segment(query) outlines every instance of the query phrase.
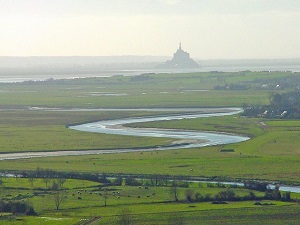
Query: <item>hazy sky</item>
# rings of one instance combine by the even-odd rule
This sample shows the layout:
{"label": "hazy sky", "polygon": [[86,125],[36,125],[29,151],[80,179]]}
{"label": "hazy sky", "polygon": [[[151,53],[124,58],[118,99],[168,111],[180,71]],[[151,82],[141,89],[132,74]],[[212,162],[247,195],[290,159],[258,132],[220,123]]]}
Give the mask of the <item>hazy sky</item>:
{"label": "hazy sky", "polygon": [[38,56],[47,55],[51,56],[70,55],[162,55],[166,56],[171,55],[178,47],[178,43],[182,41],[183,49],[189,52],[192,57],[200,59],[228,59],[251,58],[300,58],[300,0],[0,0],[0,56]]}

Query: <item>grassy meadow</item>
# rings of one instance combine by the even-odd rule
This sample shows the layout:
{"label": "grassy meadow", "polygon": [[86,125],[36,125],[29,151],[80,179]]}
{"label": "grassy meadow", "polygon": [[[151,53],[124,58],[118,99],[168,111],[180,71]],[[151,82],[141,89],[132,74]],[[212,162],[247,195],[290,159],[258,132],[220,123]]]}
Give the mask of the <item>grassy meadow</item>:
{"label": "grassy meadow", "polygon": [[[278,80],[287,80],[293,74],[289,72],[255,72],[246,71],[235,73],[222,73],[218,72],[181,74],[148,74],[135,77],[115,76],[108,78],[96,78],[65,80],[51,80],[44,82],[29,82],[10,84],[0,84],[0,153],[36,151],[82,150],[148,147],[170,145],[174,139],[124,136],[82,132],[68,129],[66,125],[118,118],[172,114],[172,108],[229,107],[241,107],[245,105],[259,105],[268,104],[270,96],[274,93],[280,93],[292,89],[261,89],[261,84],[268,83],[277,84]],[[251,137],[250,141],[226,145],[177,150],[112,154],[7,160],[0,161],[0,171],[11,170],[18,171],[42,169],[49,169],[58,171],[127,174],[160,174],[164,175],[205,177],[214,179],[237,180],[253,179],[283,182],[289,184],[300,183],[300,124],[298,120],[270,120],[262,118],[248,118],[237,115],[230,116],[155,122],[128,125],[132,127],[143,127],[210,131],[215,132],[235,133]],[[64,193],[65,199],[59,210],[55,210],[53,192],[47,188],[41,179],[34,179],[33,186],[26,178],[2,178],[1,199],[17,199],[27,201],[34,206],[38,216],[19,216],[3,213],[0,217],[0,224],[86,224],[118,224],[122,210],[128,210],[135,224],[176,224],[174,218],[187,224],[230,224],[298,224],[300,212],[299,204],[290,202],[268,201],[274,205],[256,206],[253,201],[231,202],[224,204],[172,202],[169,187],[152,187],[148,190],[141,190],[137,187],[122,186],[109,188],[122,193],[119,199],[110,190],[107,207],[103,207],[103,184],[87,181],[68,179],[64,185]],[[107,109],[102,111],[59,111],[35,109],[29,107]],[[215,187],[201,187],[190,185],[194,192],[213,195],[222,190]],[[236,90],[216,90],[217,85],[223,86],[229,84],[244,86],[248,88]],[[115,111],[108,109],[125,109],[142,108],[163,108],[163,111]],[[249,192],[244,189],[234,189],[238,195],[244,195]],[[180,199],[184,200],[185,188],[180,188]],[[87,190],[78,197],[78,190]],[[300,199],[299,195],[292,194],[293,198]],[[155,191],[156,196],[147,197]],[[87,222],[94,218],[94,222]]]}
{"label": "grassy meadow", "polygon": [[[200,186],[196,183],[191,183],[185,188],[178,188],[178,194],[180,203],[175,203],[169,187],[151,187],[147,188],[135,186],[128,186],[124,184],[121,186],[109,186],[106,191],[101,183],[79,180],[68,179],[63,185],[62,198],[63,198],[58,210],[56,209],[55,200],[55,192],[46,187],[43,179],[34,179],[32,183],[26,178],[2,178],[1,198],[6,200],[13,199],[22,199],[33,206],[38,214],[35,218],[31,216],[25,217],[20,216],[14,217],[3,214],[0,219],[5,224],[78,224],[82,221],[88,221],[92,218],[102,218],[97,222],[100,224],[118,224],[119,216],[123,209],[127,209],[133,221],[137,224],[174,224],[169,222],[173,218],[179,219],[188,224],[197,224],[197,220],[203,220],[204,224],[221,223],[224,221],[243,221],[247,223],[255,222],[258,223],[261,219],[275,222],[278,221],[282,223],[289,221],[293,224],[299,219],[299,205],[290,202],[272,201],[261,201],[262,205],[254,205],[255,201],[229,202],[226,204],[212,204],[211,202],[193,203],[187,202],[185,198],[187,191],[194,194],[199,193],[203,196],[209,195],[213,196],[222,191],[227,191],[229,187],[219,187],[216,185],[208,185],[204,183]],[[235,192],[236,196],[248,196],[249,190],[235,187],[229,189]],[[264,196],[263,192],[253,191],[256,196]],[[273,217],[275,215],[285,215],[281,219],[279,216]],[[49,186],[57,180],[52,179]],[[300,196],[296,195],[292,198],[300,198]],[[270,211],[270,215],[262,213]],[[286,214],[290,213],[288,220]],[[228,217],[231,213],[232,217]]]}
{"label": "grassy meadow", "polygon": [[[97,121],[105,119],[120,118],[126,116],[140,116],[141,112],[54,112],[28,111],[20,111],[10,112],[5,111],[0,113],[1,115],[0,122],[0,140],[2,144],[0,147],[0,152],[4,153],[30,151],[47,151],[70,150],[108,149],[120,148],[139,147],[141,146],[146,147],[158,145],[167,145],[171,143],[172,140],[155,138],[133,137],[129,137],[94,133],[80,132],[72,130],[67,128],[66,125],[70,124],[81,123],[88,121]],[[152,115],[151,111],[142,115]]]}
{"label": "grassy meadow", "polygon": [[251,89],[245,90],[228,91],[224,90],[214,90],[214,86],[219,85],[224,85],[228,83],[237,83],[254,81],[259,78],[264,79],[289,76],[291,73],[276,72],[272,73],[264,72],[243,72],[239,73],[202,73],[180,74],[157,74],[132,77],[114,76],[110,78],[98,78],[80,79],[57,81],[50,81],[42,83],[38,82],[31,82],[10,85],[6,84],[0,85],[1,92],[0,99],[1,105],[53,107],[110,108],[177,107],[202,107],[241,106],[244,104],[266,104],[271,91],[267,90],[255,90]]}

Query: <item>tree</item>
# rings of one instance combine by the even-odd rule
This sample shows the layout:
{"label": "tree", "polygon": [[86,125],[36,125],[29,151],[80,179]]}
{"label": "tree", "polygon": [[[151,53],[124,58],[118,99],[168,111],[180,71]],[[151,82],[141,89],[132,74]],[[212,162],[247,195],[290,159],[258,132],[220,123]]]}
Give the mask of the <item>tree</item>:
{"label": "tree", "polygon": [[121,176],[119,178],[118,176],[115,180],[114,178],[113,185],[116,186],[122,186],[122,184],[123,180]]}
{"label": "tree", "polygon": [[58,183],[54,182],[53,183],[51,187],[51,190],[57,190],[58,192],[59,188],[59,187]]}
{"label": "tree", "polygon": [[30,203],[21,201],[6,201],[0,200],[0,206],[1,212],[7,212],[15,214],[19,214],[32,215],[37,215],[32,206]]}
{"label": "tree", "polygon": [[54,196],[54,200],[56,208],[56,210],[58,210],[60,206],[63,201],[64,197],[62,192],[63,191],[59,190],[55,192],[53,196]]}
{"label": "tree", "polygon": [[58,178],[57,181],[60,189],[64,188],[63,187],[63,185],[66,181],[66,179],[65,178]]}
{"label": "tree", "polygon": [[48,187],[48,183],[52,182],[51,181],[51,178],[45,177],[43,179],[44,184],[45,182],[46,188]]}
{"label": "tree", "polygon": [[103,195],[104,201],[104,205],[106,208],[107,204],[108,194],[108,191],[105,187]]}
{"label": "tree", "polygon": [[128,177],[126,178],[125,179],[125,184],[129,186],[137,186],[141,185],[141,183],[137,181],[134,177]]}
{"label": "tree", "polygon": [[289,192],[285,192],[283,195],[282,200],[285,201],[290,201],[291,199],[291,193]]}
{"label": "tree", "polygon": [[193,200],[194,195],[194,191],[191,189],[186,189],[185,194],[187,201],[192,202],[194,202],[194,198]]}
{"label": "tree", "polygon": [[261,191],[259,192],[264,192],[268,190],[268,183],[264,182],[260,182],[250,181],[248,182],[244,182],[244,187],[247,189]]}
{"label": "tree", "polygon": [[29,177],[28,180],[30,184],[32,190],[33,190],[34,182],[34,178],[33,177]]}
{"label": "tree", "polygon": [[[2,200],[3,191],[4,187],[4,183],[2,179],[0,179],[0,200]],[[0,212],[2,212],[2,204],[0,204]]]}
{"label": "tree", "polygon": [[4,183],[2,179],[0,177],[0,187],[2,188],[4,185]]}
{"label": "tree", "polygon": [[279,185],[276,185],[274,190],[273,191],[273,198],[277,200],[280,200],[281,198],[281,194],[279,189]]}
{"label": "tree", "polygon": [[281,194],[279,188],[279,187],[277,184],[274,189],[275,190],[269,189],[265,192],[265,199],[280,200],[281,198]]}
{"label": "tree", "polygon": [[276,94],[272,94],[271,98],[270,99],[271,104],[278,107],[283,104],[283,96],[281,94],[277,93]]}
{"label": "tree", "polygon": [[175,202],[178,202],[179,200],[179,194],[178,185],[176,180],[174,180],[172,186],[170,188],[170,193]]}
{"label": "tree", "polygon": [[252,191],[249,192],[249,197],[251,200],[255,200],[256,198],[256,196],[254,192]]}

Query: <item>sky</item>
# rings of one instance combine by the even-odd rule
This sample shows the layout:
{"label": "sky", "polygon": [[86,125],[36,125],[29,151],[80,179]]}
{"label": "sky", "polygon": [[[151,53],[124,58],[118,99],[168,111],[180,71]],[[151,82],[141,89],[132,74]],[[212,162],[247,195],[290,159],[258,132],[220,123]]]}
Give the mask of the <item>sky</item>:
{"label": "sky", "polygon": [[170,56],[175,52],[181,42],[184,50],[190,53],[191,57],[198,59],[266,59],[289,58],[300,58],[300,0],[0,0],[0,56],[99,56],[132,55]]}

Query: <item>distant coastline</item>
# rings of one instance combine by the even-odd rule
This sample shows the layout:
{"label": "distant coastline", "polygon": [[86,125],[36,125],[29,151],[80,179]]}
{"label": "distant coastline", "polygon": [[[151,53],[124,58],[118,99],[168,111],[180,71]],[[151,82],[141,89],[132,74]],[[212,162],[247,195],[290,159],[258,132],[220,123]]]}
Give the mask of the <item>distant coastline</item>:
{"label": "distant coastline", "polygon": [[230,60],[196,60],[202,67],[190,69],[157,69],[156,66],[165,61],[169,57],[133,56],[119,56],[117,57],[0,57],[0,83],[7,83],[27,81],[31,80],[35,81],[39,80],[56,79],[68,79],[92,77],[109,77],[117,75],[130,76],[134,76],[146,73],[181,73],[204,72],[216,71],[223,72],[235,72],[248,70],[253,71],[283,71],[300,72],[300,59],[252,59]]}

